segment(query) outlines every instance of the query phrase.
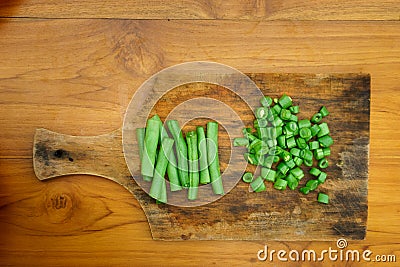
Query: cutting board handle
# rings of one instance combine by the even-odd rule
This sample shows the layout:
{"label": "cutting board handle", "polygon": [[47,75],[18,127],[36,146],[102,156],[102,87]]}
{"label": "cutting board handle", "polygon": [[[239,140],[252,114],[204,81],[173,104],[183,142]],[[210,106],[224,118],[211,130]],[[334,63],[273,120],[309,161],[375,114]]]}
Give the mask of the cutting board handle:
{"label": "cutting board handle", "polygon": [[127,176],[131,177],[125,161],[122,146],[122,131],[119,129],[107,134],[96,136],[73,136],[58,133],[41,128],[36,130],[33,148],[33,164],[35,173],[39,180],[44,180],[65,175],[80,174],[85,174],[94,175],[110,179],[120,184],[124,184]]}

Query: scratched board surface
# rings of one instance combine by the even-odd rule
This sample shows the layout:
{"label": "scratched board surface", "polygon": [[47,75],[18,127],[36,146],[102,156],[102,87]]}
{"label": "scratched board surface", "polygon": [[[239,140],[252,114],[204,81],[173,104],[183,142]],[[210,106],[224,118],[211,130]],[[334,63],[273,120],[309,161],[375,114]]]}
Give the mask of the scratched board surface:
{"label": "scratched board surface", "polygon": [[[356,240],[365,238],[368,208],[367,197],[370,99],[370,75],[354,74],[334,74],[330,75],[308,74],[248,74],[265,94],[276,98],[285,92],[292,97],[295,104],[300,106],[299,119],[311,117],[324,104],[331,114],[324,119],[329,125],[335,144],[331,147],[332,152],[329,158],[328,177],[327,181],[318,187],[317,191],[305,196],[296,190],[276,191],[269,182],[266,192],[258,193],[249,192],[248,184],[240,181],[233,190],[217,201],[203,206],[186,208],[167,205],[156,205],[139,187],[133,191],[143,207],[149,222],[154,239],[173,240],[185,239],[272,240],[334,240],[340,236]],[[231,106],[239,114],[246,126],[251,127],[254,119],[248,107],[231,91],[216,85],[200,83],[181,85],[164,95],[153,109],[153,113],[159,114],[162,118],[181,102],[197,96],[205,96],[221,100]],[[230,152],[230,140],[221,126],[220,131],[220,152],[221,169],[224,170],[229,160]],[[316,203],[317,192],[327,193],[330,198],[330,205]],[[193,125],[203,125],[206,120],[199,119],[185,125],[184,131],[193,130]],[[311,176],[307,174],[300,184],[304,184]],[[249,165],[247,171],[254,171],[253,167]]]}

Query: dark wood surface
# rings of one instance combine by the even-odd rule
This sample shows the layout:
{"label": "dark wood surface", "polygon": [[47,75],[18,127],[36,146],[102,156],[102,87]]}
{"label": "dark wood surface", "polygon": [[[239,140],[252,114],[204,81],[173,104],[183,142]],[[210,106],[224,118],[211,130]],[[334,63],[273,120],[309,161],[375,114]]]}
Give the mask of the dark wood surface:
{"label": "dark wood surface", "polygon": [[[60,175],[86,173],[102,176],[115,181],[126,187],[138,200],[144,210],[150,225],[153,238],[167,240],[208,239],[240,240],[334,240],[340,237],[351,239],[364,239],[366,231],[368,206],[367,198],[370,96],[370,80],[369,75],[350,74],[248,74],[266,96],[278,97],[283,93],[291,95],[295,104],[300,106],[299,119],[309,118],[324,104],[332,114],[324,119],[328,123],[335,142],[329,159],[330,165],[326,170],[329,179],[315,191],[306,196],[297,191],[288,190],[281,192],[272,188],[272,184],[268,184],[267,191],[259,194],[249,192],[248,185],[241,181],[235,186],[241,176],[240,167],[245,162],[241,155],[246,150],[231,152],[231,139],[241,135],[241,129],[237,127],[230,137],[224,129],[237,122],[227,120],[220,126],[220,159],[223,172],[229,165],[234,168],[233,174],[224,178],[226,192],[233,186],[231,191],[223,197],[211,203],[194,207],[181,207],[173,205],[158,205],[139,187],[138,183],[147,190],[150,184],[142,181],[139,172],[133,172],[136,183],[123,163],[122,145],[128,145],[116,131],[109,135],[94,137],[70,137],[39,130],[36,136],[34,155],[35,169],[40,179],[44,179]],[[200,97],[205,97],[223,102],[234,110],[247,127],[251,126],[254,118],[247,104],[231,91],[223,87],[211,84],[195,83],[180,86],[166,93],[157,103],[152,112],[160,115],[163,120],[178,106],[183,102]],[[184,132],[191,130],[197,125],[204,125],[208,119],[200,119],[207,114],[211,119],[216,112],[225,112],[208,105],[197,120],[192,120],[185,125]],[[316,202],[317,192],[327,193],[332,200],[328,206]],[[186,190],[169,194],[169,198],[186,199]],[[192,110],[188,110],[182,114],[175,114],[169,119],[178,119]],[[258,95],[248,95],[250,102],[258,102]],[[143,101],[144,109],[151,109],[151,103]],[[308,173],[301,184],[312,178]],[[200,193],[200,201],[205,201],[206,195]],[[137,166],[140,160],[136,157],[132,164]],[[130,120],[132,112],[128,112],[126,120]],[[191,106],[188,108],[201,110],[201,107]],[[152,98],[156,94],[148,93],[148,97]],[[130,156],[138,153],[129,151]],[[127,146],[125,151],[135,146]],[[240,155],[230,155],[239,151]],[[160,80],[159,84],[168,84]],[[248,170],[253,171],[250,165]],[[304,168],[306,173],[309,168]]]}

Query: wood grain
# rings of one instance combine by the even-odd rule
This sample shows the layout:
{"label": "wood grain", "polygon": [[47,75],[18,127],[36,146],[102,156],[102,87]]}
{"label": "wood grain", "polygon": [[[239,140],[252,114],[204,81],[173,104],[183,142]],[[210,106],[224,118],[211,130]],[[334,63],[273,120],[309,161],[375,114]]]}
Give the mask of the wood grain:
{"label": "wood grain", "polygon": [[297,0],[288,0],[284,1],[278,0],[203,0],[199,1],[191,0],[172,0],[168,1],[156,0],[145,1],[135,0],[125,0],[122,5],[118,0],[97,1],[93,0],[74,0],[59,2],[48,0],[13,0],[0,2],[0,17],[69,18],[111,18],[134,19],[207,19],[262,20],[400,20],[400,7],[397,0],[372,0],[368,1],[360,0],[349,1],[343,0],[322,0],[317,1]]}
{"label": "wood grain", "polygon": [[[376,254],[399,254],[400,199],[397,188],[400,167],[398,157],[400,146],[399,127],[400,51],[400,22],[342,21],[309,22],[289,21],[262,22],[210,21],[158,21],[1,19],[0,24],[0,120],[2,127],[0,133],[0,230],[0,265],[60,266],[71,265],[160,265],[166,262],[176,265],[248,265],[257,263],[256,252],[266,244],[275,249],[286,248],[311,248],[319,250],[336,245],[332,242],[271,242],[267,240],[258,242],[190,242],[190,251],[186,242],[152,242],[146,218],[135,199],[125,190],[113,182],[88,176],[73,176],[44,183],[37,181],[32,168],[32,143],[35,129],[43,127],[59,132],[77,135],[94,135],[108,133],[120,127],[126,107],[136,88],[152,74],[167,66],[191,60],[211,60],[227,64],[245,72],[310,72],[314,73],[349,72],[371,73],[371,140],[370,147],[369,214],[366,240],[349,242],[349,248],[370,249]],[[52,216],[62,220],[64,215],[53,215],[57,210],[50,205],[50,215],[46,215],[46,196],[56,200],[63,194],[76,194],[80,208],[74,209],[80,214],[87,214],[85,220],[66,219],[61,225],[47,216]],[[51,12],[40,10],[32,6],[32,13]],[[374,264],[353,263],[354,267]],[[370,15],[360,11],[367,21]],[[42,233],[46,227],[50,227],[47,233]],[[362,1],[361,6],[372,2]],[[95,211],[94,206],[102,208]]]}

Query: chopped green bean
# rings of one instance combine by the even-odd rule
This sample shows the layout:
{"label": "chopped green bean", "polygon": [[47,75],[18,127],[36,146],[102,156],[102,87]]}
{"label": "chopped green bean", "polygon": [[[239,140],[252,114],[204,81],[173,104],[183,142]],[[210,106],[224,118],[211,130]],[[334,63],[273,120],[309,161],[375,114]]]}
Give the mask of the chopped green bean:
{"label": "chopped green bean", "polygon": [[306,187],[302,187],[298,190],[305,195],[306,195],[310,192],[310,188]]}
{"label": "chopped green bean", "polygon": [[259,177],[258,177],[250,183],[250,185],[254,192],[260,192],[265,191],[266,187],[265,186],[264,181],[260,175]]}
{"label": "chopped green bean", "polygon": [[144,180],[149,181],[151,180],[154,174],[155,163],[158,143],[159,143],[160,127],[159,116],[155,115],[147,121],[147,125],[145,133],[144,146],[143,154],[142,156],[141,173],[143,176]]}
{"label": "chopped green bean", "polygon": [[296,165],[297,166],[301,166],[303,162],[303,159],[299,158],[300,157],[295,156],[293,159]]}
{"label": "chopped green bean", "polygon": [[317,135],[318,139],[319,138],[323,136],[328,135],[330,132],[328,125],[326,122],[322,122],[324,123],[319,124],[320,130]]}
{"label": "chopped green bean", "polygon": [[321,146],[324,147],[329,147],[334,143],[332,137],[328,135],[326,135],[324,136],[319,138],[318,140]]}
{"label": "chopped green bean", "polygon": [[242,176],[242,180],[247,183],[251,183],[253,179],[253,177],[252,173],[248,172],[247,172]]}
{"label": "chopped green bean", "polygon": [[[263,168],[261,171],[261,175],[263,179],[264,178],[267,181],[271,182],[275,182],[276,173],[277,172],[271,169]],[[264,169],[264,172],[263,170]]]}
{"label": "chopped green bean", "polygon": [[185,188],[189,187],[188,163],[187,159],[188,159],[187,145],[184,138],[178,122],[179,121],[173,120],[169,120],[168,122],[167,120],[167,125],[174,140],[176,152],[177,154],[177,161],[179,177],[182,186]]}
{"label": "chopped green bean", "polygon": [[321,106],[320,112],[323,117],[327,116],[328,114],[329,116],[329,112],[325,106],[323,106],[322,108]]}
{"label": "chopped green bean", "polygon": [[313,142],[309,142],[309,146],[310,150],[314,150],[319,148],[319,142],[317,141],[311,141]]}
{"label": "chopped green bean", "polygon": [[308,147],[306,140],[300,137],[301,138],[297,138],[296,141],[297,145],[299,149],[304,149]]}
{"label": "chopped green bean", "polygon": [[198,187],[200,180],[199,172],[198,159],[198,148],[197,135],[196,131],[191,131],[186,134],[186,139],[188,147],[189,170],[189,183],[188,198],[189,200],[193,200],[197,199],[198,191]]}
{"label": "chopped green bean", "polygon": [[317,201],[324,204],[328,204],[329,202],[329,196],[323,193],[319,193],[318,196]]}
{"label": "chopped green bean", "polygon": [[300,180],[304,177],[304,173],[303,170],[302,170],[298,167],[297,167],[293,169],[289,172],[298,180]]}
{"label": "chopped green bean", "polygon": [[319,184],[317,180],[312,179],[312,180],[307,181],[306,186],[307,187],[311,190],[309,191],[312,191],[316,189],[318,185]]}
{"label": "chopped green bean", "polygon": [[287,181],[283,179],[277,179],[274,184],[274,188],[278,190],[285,190],[287,185]]}
{"label": "chopped green bean", "polygon": [[[211,182],[211,180],[208,167],[207,152],[207,141],[206,141],[204,128],[200,126],[199,125],[196,129],[198,145],[199,157],[200,177],[200,183],[202,184],[206,184]],[[247,145],[248,143],[248,139],[244,139],[247,140]]]}
{"label": "chopped green bean", "polygon": [[309,173],[314,176],[318,177],[320,175],[321,171],[318,169],[313,167],[313,168],[310,169]]}
{"label": "chopped green bean", "polygon": [[300,120],[298,123],[299,128],[309,128],[311,127],[311,123],[310,120],[306,119],[302,119],[304,120]]}
{"label": "chopped green bean", "polygon": [[323,149],[319,148],[319,149],[314,150],[314,156],[316,160],[319,160],[323,158],[324,156]]}
{"label": "chopped green bean", "polygon": [[291,114],[290,110],[286,109],[281,109],[280,116],[281,119],[285,121],[291,120],[290,119],[292,114]]}
{"label": "chopped green bean", "polygon": [[240,146],[248,146],[249,144],[249,140],[246,138],[235,138],[233,144],[235,147]]}
{"label": "chopped green bean", "polygon": [[320,131],[320,127],[316,124],[315,124],[310,128],[312,137],[316,136],[319,132]]}
{"label": "chopped green bean", "polygon": [[319,123],[322,119],[323,118],[322,114],[318,112],[319,113],[314,114],[311,119],[311,122],[315,123]]}
{"label": "chopped green bean", "polygon": [[164,178],[168,163],[167,155],[171,152],[173,146],[174,140],[170,138],[166,137],[162,141],[161,147],[160,148],[157,159],[157,163],[155,169],[149,194],[150,196],[159,201],[165,203],[167,202],[166,196],[166,192],[162,192],[167,189],[164,185],[166,179]]}
{"label": "chopped green bean", "polygon": [[292,149],[293,148],[297,145],[296,142],[295,138],[293,137],[291,137],[286,140],[286,145],[288,149]]}
{"label": "chopped green bean", "polygon": [[260,107],[256,109],[256,111],[255,115],[257,119],[266,119],[268,114],[267,111],[267,109],[263,107]]}
{"label": "chopped green bean", "polygon": [[260,99],[260,101],[261,105],[265,107],[267,107],[271,106],[271,105],[273,101],[271,97],[266,96]]}
{"label": "chopped green bean", "polygon": [[292,105],[292,101],[291,97],[290,97],[285,94],[283,94],[279,100],[278,102],[280,106],[284,109],[288,108]]}
{"label": "chopped green bean", "polygon": [[297,188],[299,184],[298,179],[297,179],[290,173],[286,178],[287,184],[290,189],[293,190]]}
{"label": "chopped green bean", "polygon": [[323,147],[323,151],[324,157],[330,156],[331,152],[331,149],[329,147],[325,147],[324,149]]}
{"label": "chopped green bean", "polygon": [[278,164],[277,169],[279,172],[285,175],[286,175],[286,174],[290,169],[286,163],[284,162],[282,162]]}
{"label": "chopped green bean", "polygon": [[322,169],[325,168],[327,168],[329,164],[327,159],[325,158],[321,158],[323,159],[320,159],[318,163],[318,167]]}

